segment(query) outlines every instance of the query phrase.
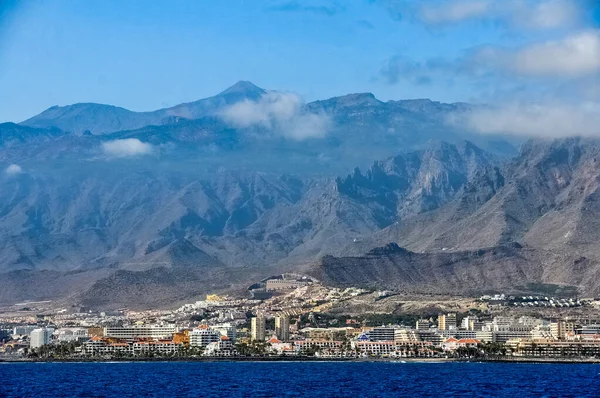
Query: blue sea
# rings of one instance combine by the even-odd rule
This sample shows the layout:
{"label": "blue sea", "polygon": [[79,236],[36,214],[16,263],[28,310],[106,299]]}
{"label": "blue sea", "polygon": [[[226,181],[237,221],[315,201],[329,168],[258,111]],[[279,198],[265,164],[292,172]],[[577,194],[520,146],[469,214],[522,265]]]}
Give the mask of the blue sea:
{"label": "blue sea", "polygon": [[600,365],[586,364],[452,363],[335,362],[137,362],[133,363],[0,363],[0,397],[126,397],[133,396],[156,397],[266,397],[286,396],[295,397],[368,397],[372,396],[391,397],[405,396],[428,397],[478,396],[485,397],[600,397]]}

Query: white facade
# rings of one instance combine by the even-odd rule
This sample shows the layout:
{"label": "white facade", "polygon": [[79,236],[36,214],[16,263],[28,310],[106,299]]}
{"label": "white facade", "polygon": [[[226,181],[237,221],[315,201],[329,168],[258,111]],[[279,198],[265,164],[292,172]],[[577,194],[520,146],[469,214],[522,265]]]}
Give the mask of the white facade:
{"label": "white facade", "polygon": [[207,329],[195,329],[189,334],[190,338],[190,346],[195,347],[201,347],[205,348],[211,343],[220,341],[221,334],[217,331],[206,328]]}
{"label": "white facade", "polygon": [[266,281],[266,290],[269,291],[290,290],[309,285],[309,282],[305,281],[292,280],[280,279],[270,279]]}
{"label": "white facade", "polygon": [[237,338],[237,331],[235,326],[229,323],[224,323],[226,324],[222,324],[211,326],[210,328],[216,332],[223,336],[225,336],[229,339],[230,339],[234,344]]}
{"label": "white facade", "polygon": [[52,335],[54,331],[53,329],[45,328],[39,328],[33,330],[30,334],[30,348],[38,348],[50,344]]}
{"label": "white facade", "polygon": [[54,331],[54,335],[57,341],[62,342],[82,341],[88,338],[88,330],[84,328],[61,328]]}
{"label": "white facade", "polygon": [[281,341],[285,342],[289,341],[289,318],[286,316],[280,316],[282,315],[275,317],[275,332],[277,336]]}
{"label": "white facade", "polygon": [[251,336],[252,340],[257,341],[264,341],[266,336],[265,328],[266,328],[265,322],[265,318],[259,314],[258,316],[251,319]]}
{"label": "white facade", "polygon": [[107,339],[99,338],[95,336],[84,344],[82,352],[87,355],[110,355],[118,353],[133,355],[142,355],[151,353],[164,355],[167,354],[175,354],[182,348],[182,344],[179,344],[172,341],[141,341],[126,343],[110,343]]}
{"label": "white facade", "polygon": [[419,330],[429,330],[430,326],[430,321],[425,319],[421,319],[416,322],[416,329]]}
{"label": "white facade", "polygon": [[204,355],[214,357],[221,357],[234,356],[236,353],[235,348],[232,342],[226,336],[222,336],[222,338],[217,342],[213,342],[208,345],[205,350]]}
{"label": "white facade", "polygon": [[38,326],[33,326],[27,325],[25,326],[15,326],[13,329],[13,334],[15,335],[19,335],[23,336],[24,335],[28,335],[34,330],[38,328]]}
{"label": "white facade", "polygon": [[152,324],[148,325],[140,325],[124,326],[104,327],[104,336],[109,337],[128,340],[132,340],[141,338],[162,339],[170,339],[178,330],[176,326],[172,324],[164,325],[159,325]]}
{"label": "white facade", "polygon": [[416,343],[420,341],[420,337],[416,331],[411,329],[395,329],[394,340],[397,343],[407,344],[408,343]]}

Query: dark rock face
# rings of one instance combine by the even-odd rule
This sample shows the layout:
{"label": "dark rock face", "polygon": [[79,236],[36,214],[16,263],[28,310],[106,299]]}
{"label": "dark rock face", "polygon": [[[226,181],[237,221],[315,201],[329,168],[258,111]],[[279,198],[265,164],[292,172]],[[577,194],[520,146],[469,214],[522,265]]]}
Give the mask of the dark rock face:
{"label": "dark rock face", "polygon": [[469,142],[463,142],[456,146],[442,142],[424,151],[395,156],[384,161],[377,161],[363,176],[358,169],[344,179],[338,178],[336,182],[339,192],[354,199],[376,206],[379,225],[383,227],[388,226],[399,218],[404,218],[435,209],[449,201],[470,181],[474,178],[476,173],[485,171],[496,163],[494,158]]}
{"label": "dark rock face", "polygon": [[325,256],[310,272],[323,282],[339,286],[358,286],[391,289],[400,289],[411,292],[429,292],[459,294],[476,294],[493,289],[512,289],[527,282],[540,280],[543,272],[541,265],[531,263],[532,253],[515,247],[505,246],[468,251],[429,253],[415,253],[401,248],[395,244],[389,244],[384,247],[371,250],[367,255],[354,257],[341,257]]}

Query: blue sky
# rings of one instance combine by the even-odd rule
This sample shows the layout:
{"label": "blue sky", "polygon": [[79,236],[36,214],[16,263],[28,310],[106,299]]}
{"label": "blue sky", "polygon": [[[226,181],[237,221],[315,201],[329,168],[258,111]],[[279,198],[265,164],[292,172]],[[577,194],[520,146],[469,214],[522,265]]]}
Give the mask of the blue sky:
{"label": "blue sky", "polygon": [[[51,106],[83,102],[107,103],[138,111],[156,109],[213,95],[239,80],[249,80],[264,88],[293,91],[309,101],[354,92],[373,92],[380,100],[429,97],[441,101],[504,101],[518,99],[552,99],[564,91],[576,101],[597,101],[592,82],[597,82],[600,66],[593,59],[599,50],[597,0],[426,0],[286,1],[236,0],[202,1],[37,0],[29,1],[0,0],[0,121],[21,121]],[[564,55],[578,64],[552,64],[553,59]],[[572,56],[568,49],[581,42],[584,48]],[[560,45],[571,37],[566,51]],[[534,59],[549,57],[538,65]]]}

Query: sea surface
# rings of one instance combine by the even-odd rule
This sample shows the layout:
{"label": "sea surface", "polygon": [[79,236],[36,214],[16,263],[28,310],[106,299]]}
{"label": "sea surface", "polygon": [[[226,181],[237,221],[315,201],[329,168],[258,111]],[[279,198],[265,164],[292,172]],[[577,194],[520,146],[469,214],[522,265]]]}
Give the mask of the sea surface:
{"label": "sea surface", "polygon": [[279,396],[302,397],[396,397],[400,396],[429,397],[477,396],[484,397],[600,397],[600,365],[588,364],[456,363],[339,362],[132,362],[128,363],[0,363],[0,397],[125,397],[132,396],[155,397],[272,397]]}

